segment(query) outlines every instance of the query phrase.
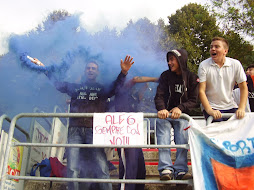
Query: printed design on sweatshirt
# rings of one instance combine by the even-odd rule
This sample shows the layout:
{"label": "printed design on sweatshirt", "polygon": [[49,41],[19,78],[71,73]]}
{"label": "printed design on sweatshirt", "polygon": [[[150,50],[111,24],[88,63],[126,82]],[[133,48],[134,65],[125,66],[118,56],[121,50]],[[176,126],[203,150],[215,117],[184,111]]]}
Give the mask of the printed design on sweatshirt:
{"label": "printed design on sweatshirt", "polygon": [[175,92],[178,93],[182,94],[183,92],[183,85],[181,84],[175,84]]}
{"label": "printed design on sweatshirt", "polygon": [[77,99],[88,100],[86,99],[93,101],[97,99],[98,99],[98,94],[101,90],[103,88],[97,87],[91,87],[85,86],[83,88],[83,86],[77,89],[75,89],[77,93],[79,90],[79,93],[77,97]]}
{"label": "printed design on sweatshirt", "polygon": [[97,92],[93,92],[95,93],[90,93],[89,96],[89,100],[94,100],[98,99],[98,97]]}
{"label": "printed design on sweatshirt", "polygon": [[99,92],[99,90],[100,92],[102,88],[98,87],[90,87],[86,86],[82,86],[80,87],[75,89],[76,92],[80,91],[84,90],[82,91],[86,90],[90,90],[93,91],[91,90],[95,91],[94,90]]}
{"label": "printed design on sweatshirt", "polygon": [[254,92],[249,92],[248,98],[250,98],[254,99]]}
{"label": "printed design on sweatshirt", "polygon": [[78,96],[77,99],[88,99],[86,98],[87,94],[87,93],[83,91],[81,91]]}

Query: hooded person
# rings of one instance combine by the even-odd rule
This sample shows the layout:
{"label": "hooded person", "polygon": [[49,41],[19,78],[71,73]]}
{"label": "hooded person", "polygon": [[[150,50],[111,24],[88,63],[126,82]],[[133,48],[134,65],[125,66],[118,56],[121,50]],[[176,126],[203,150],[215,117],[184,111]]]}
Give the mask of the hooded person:
{"label": "hooded person", "polygon": [[247,79],[248,93],[248,100],[251,112],[254,112],[254,64],[252,64],[248,66],[246,70]]}
{"label": "hooded person", "polygon": [[247,76],[248,93],[248,100],[251,112],[254,112],[254,75],[250,76]]}
{"label": "hooded person", "polygon": [[[166,56],[169,69],[163,72],[160,77],[155,98],[155,105],[158,112],[158,118],[156,122],[157,130],[156,129],[157,143],[159,145],[167,145],[171,144],[171,128],[174,128],[174,140],[175,144],[188,144],[188,131],[186,130],[188,126],[188,121],[184,119],[179,119],[180,115],[184,113],[188,114],[192,109],[198,107],[198,76],[188,70],[187,65],[188,55],[185,49],[170,50]],[[188,171],[187,160],[187,154],[188,150],[184,149],[177,149],[176,158],[174,165],[171,159],[171,152],[169,148],[159,148],[159,155],[158,172],[159,170],[161,180],[184,179],[189,179],[192,177]]]}

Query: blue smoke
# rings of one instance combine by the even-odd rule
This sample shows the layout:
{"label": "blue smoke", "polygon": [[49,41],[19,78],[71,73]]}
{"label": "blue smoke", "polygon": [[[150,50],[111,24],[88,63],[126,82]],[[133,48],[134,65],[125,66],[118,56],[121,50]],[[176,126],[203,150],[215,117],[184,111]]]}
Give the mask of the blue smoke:
{"label": "blue smoke", "polygon": [[[128,79],[137,76],[144,76],[159,77],[162,72],[168,68],[165,59],[166,52],[162,51],[159,44],[159,38],[161,34],[160,28],[156,25],[151,23],[148,19],[141,19],[134,23],[130,21],[127,27],[119,32],[114,29],[106,28],[102,31],[92,34],[88,32],[80,25],[80,14],[66,17],[57,21],[53,21],[49,18],[35,29],[26,34],[20,35],[11,35],[9,42],[9,52],[0,59],[0,84],[1,88],[0,99],[0,114],[6,114],[11,118],[20,113],[27,112],[33,112],[34,108],[38,108],[46,112],[52,112],[55,105],[59,106],[64,113],[67,109],[66,100],[70,97],[57,91],[44,73],[49,73],[59,80],[71,82],[79,82],[83,75],[86,62],[90,60],[96,60],[99,64],[100,75],[97,82],[107,85],[113,81],[120,72],[120,60],[125,58],[127,54],[134,58],[135,63],[129,72]],[[26,57],[27,55],[40,60],[46,67],[41,67],[34,64]],[[27,130],[30,127],[26,126]]]}

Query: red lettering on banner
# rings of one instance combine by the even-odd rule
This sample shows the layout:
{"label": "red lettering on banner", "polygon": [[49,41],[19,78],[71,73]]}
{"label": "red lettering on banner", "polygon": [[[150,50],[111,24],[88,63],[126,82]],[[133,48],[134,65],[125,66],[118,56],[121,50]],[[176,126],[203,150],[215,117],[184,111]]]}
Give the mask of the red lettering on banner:
{"label": "red lettering on banner", "polygon": [[112,140],[110,140],[111,145],[115,145],[115,137],[114,135]]}
{"label": "red lettering on banner", "polygon": [[108,125],[108,123],[112,124],[112,116],[111,115],[107,115],[105,118],[105,121]]}
{"label": "red lettering on banner", "polygon": [[108,127],[96,126],[95,129],[95,134],[107,134],[109,133],[111,135],[117,134],[118,135],[122,135],[123,133],[123,127],[113,126],[115,125],[111,125]]}
{"label": "red lettering on banner", "polygon": [[112,140],[110,140],[111,145],[129,145],[129,137],[124,136],[120,137],[116,137],[114,135]]}
{"label": "red lettering on banner", "polygon": [[[121,138],[119,137],[117,137],[116,140],[116,145],[122,145],[123,143]],[[124,137],[123,136],[123,138],[124,138]]]}
{"label": "red lettering on banner", "polygon": [[35,129],[37,130],[36,141],[37,139],[40,143],[43,142],[47,143],[49,139],[48,138],[48,137],[43,134],[38,128]]}
{"label": "red lettering on banner", "polygon": [[127,119],[127,123],[128,125],[132,125],[135,124],[136,120],[135,122],[135,118],[132,118],[130,115]]}
{"label": "red lettering on banner", "polygon": [[120,124],[125,120],[120,117],[124,116],[124,113],[123,115],[119,115],[119,124]]}
{"label": "red lettering on banner", "polygon": [[132,128],[132,127],[128,125],[127,128],[127,133],[129,134],[136,135],[140,135],[138,124],[137,124],[136,128]]}
{"label": "red lettering on banner", "polygon": [[[102,116],[96,117],[96,122],[95,120],[93,129],[94,135],[94,142],[97,143],[97,142],[101,144],[104,143],[114,145],[126,145],[133,144],[142,143],[141,135],[143,135],[143,127],[142,118],[140,118],[140,115],[133,113],[107,113],[104,115],[105,114],[100,115]],[[141,128],[139,130],[139,124]],[[131,141],[130,143],[130,139],[132,139]]]}
{"label": "red lettering on banner", "polygon": [[116,117],[115,119],[115,115],[111,116],[113,115],[107,115],[105,118],[106,125],[107,124],[120,124],[125,120],[121,117],[125,114],[121,115],[119,115],[118,121]]}

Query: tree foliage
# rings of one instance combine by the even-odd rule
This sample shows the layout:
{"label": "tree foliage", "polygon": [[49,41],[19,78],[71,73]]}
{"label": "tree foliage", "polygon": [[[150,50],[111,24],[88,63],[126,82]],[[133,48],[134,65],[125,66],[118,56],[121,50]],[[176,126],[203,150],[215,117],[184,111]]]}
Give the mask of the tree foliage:
{"label": "tree foliage", "polygon": [[55,10],[49,14],[46,18],[45,21],[36,28],[37,31],[42,31],[47,30],[53,26],[53,25],[59,21],[65,20],[67,18],[71,16],[72,16],[68,11],[64,10]]}
{"label": "tree foliage", "polygon": [[254,63],[254,54],[253,47],[250,43],[246,41],[238,34],[234,32],[230,31],[223,36],[228,40],[230,46],[229,49],[229,51],[227,55],[229,57],[231,57],[238,60],[242,63],[243,67],[245,68],[249,65]]}
{"label": "tree foliage", "polygon": [[215,36],[221,35],[219,28],[216,24],[216,20],[215,17],[211,16],[204,6],[193,3],[187,5],[176,11],[176,13],[168,17],[169,21],[169,25],[165,25],[165,31],[168,37],[164,39],[165,43],[169,40],[174,40],[178,44],[176,48],[185,48],[189,54],[189,58],[188,67],[193,71],[197,71],[197,65],[203,60],[209,57],[209,51],[210,43],[211,39]]}
{"label": "tree foliage", "polygon": [[233,30],[238,33],[249,36],[254,40],[254,26],[253,28],[254,22],[254,0],[211,0],[212,5],[211,10],[217,18],[220,24],[226,32],[230,30]]}
{"label": "tree foliage", "polygon": [[172,42],[170,46],[168,41],[172,41],[177,44],[174,48],[185,48],[189,55],[188,66],[192,72],[197,72],[198,67],[199,63],[210,56],[209,50],[210,48],[211,39],[216,36],[220,36],[225,38],[229,41],[230,49],[228,55],[230,57],[240,60],[244,67],[252,63],[254,59],[253,46],[249,42],[245,40],[237,33],[232,30],[222,30],[216,21],[216,16],[209,12],[207,8],[201,5],[191,3],[187,5],[176,11],[176,13],[168,17],[169,21],[168,25],[161,24],[165,30],[165,34],[162,39],[161,42],[163,49],[172,49]]}

